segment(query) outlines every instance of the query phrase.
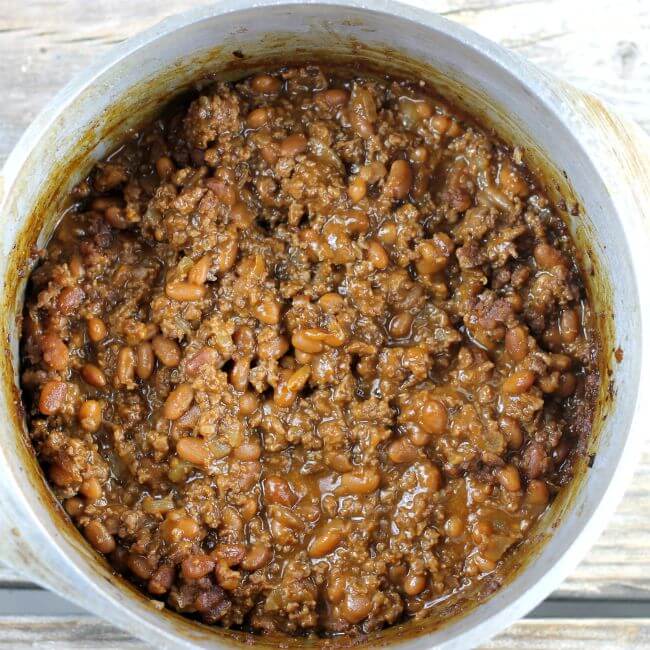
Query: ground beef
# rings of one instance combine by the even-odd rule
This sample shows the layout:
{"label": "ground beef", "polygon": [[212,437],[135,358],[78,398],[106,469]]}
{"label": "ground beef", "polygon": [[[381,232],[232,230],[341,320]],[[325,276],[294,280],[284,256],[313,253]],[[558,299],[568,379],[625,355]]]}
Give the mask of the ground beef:
{"label": "ground beef", "polygon": [[117,570],[167,606],[208,623],[265,633],[334,635],[367,633],[410,617],[423,617],[437,604],[483,583],[493,589],[499,569],[571,475],[571,468],[593,418],[598,349],[590,306],[567,230],[516,151],[416,83],[305,66],[284,69],[235,82],[206,85],[122,145],[74,190],[72,203],[31,278],[24,319],[22,381],[32,441],[52,487],[75,524]]}

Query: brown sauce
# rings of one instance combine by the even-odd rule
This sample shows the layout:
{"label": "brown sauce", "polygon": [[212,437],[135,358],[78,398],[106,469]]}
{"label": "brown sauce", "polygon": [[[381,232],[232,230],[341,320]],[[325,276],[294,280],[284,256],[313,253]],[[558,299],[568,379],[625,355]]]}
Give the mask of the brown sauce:
{"label": "brown sauce", "polygon": [[31,278],[25,311],[22,381],[32,441],[54,492],[89,542],[121,573],[154,598],[204,622],[263,633],[356,635],[429,614],[431,606],[498,577],[500,568],[572,475],[574,461],[591,429],[598,384],[598,342],[573,243],[543,189],[522,163],[522,152],[503,143],[418,84],[312,67],[279,69],[234,83],[208,85],[126,142],[75,188],[66,214]]}

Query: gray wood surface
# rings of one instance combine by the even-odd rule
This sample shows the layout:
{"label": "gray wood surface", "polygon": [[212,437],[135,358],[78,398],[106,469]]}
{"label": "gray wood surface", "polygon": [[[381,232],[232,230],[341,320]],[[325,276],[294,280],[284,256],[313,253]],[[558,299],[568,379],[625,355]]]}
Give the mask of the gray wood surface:
{"label": "gray wood surface", "polygon": [[[511,48],[537,64],[584,89],[596,93],[633,118],[650,133],[650,0],[430,0],[429,7]],[[648,437],[637,473],[609,526],[585,560],[553,596],[553,601],[537,612],[546,618],[529,619],[518,624],[484,647],[492,649],[519,648],[650,648],[650,441]],[[38,110],[78,71],[112,45],[148,27],[169,14],[207,3],[188,0],[93,0],[0,0],[0,165]],[[16,598],[16,590],[30,588],[26,580],[7,567],[0,567],[0,646],[14,648],[38,647],[59,648],[142,648],[146,647],[95,618],[81,616],[71,605],[69,610],[52,596],[24,598],[31,606],[21,613],[10,605],[24,602]],[[555,619],[551,611],[588,618]],[[47,617],[48,613],[74,613],[70,616]]]}
{"label": "gray wood surface", "polygon": [[[621,620],[617,619],[578,620],[562,618],[550,620],[522,620],[478,650],[549,650],[574,650],[581,648],[592,650],[637,650],[650,646],[650,619]],[[19,650],[30,648],[46,648],[50,650],[151,650],[151,647],[99,620],[91,617],[24,617],[0,617],[0,648]]]}

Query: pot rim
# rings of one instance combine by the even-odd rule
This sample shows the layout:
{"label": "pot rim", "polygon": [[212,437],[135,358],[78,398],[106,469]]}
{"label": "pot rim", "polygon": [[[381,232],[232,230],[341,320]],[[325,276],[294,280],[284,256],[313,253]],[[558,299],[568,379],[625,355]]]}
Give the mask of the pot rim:
{"label": "pot rim", "polygon": [[[516,78],[525,88],[543,102],[547,110],[564,123],[570,122],[586,155],[607,187],[612,189],[612,202],[631,252],[635,278],[650,277],[650,262],[647,258],[647,246],[649,211],[640,207],[641,199],[627,181],[624,170],[610,158],[612,142],[606,142],[605,126],[598,127],[587,121],[570,120],[582,95],[572,91],[517,55],[464,27],[449,21],[428,9],[426,0],[219,0],[208,6],[196,8],[168,18],[111,49],[78,74],[55,95],[23,134],[6,161],[0,174],[0,213],[2,213],[22,168],[35,147],[57,118],[79,94],[96,82],[97,78],[155,40],[194,23],[218,16],[255,8],[262,10],[266,7],[305,5],[335,6],[344,9],[358,9],[419,23],[432,30],[445,33]],[[484,641],[529,611],[551,592],[577,564],[605,526],[632,474],[642,439],[642,424],[650,410],[637,396],[645,393],[650,386],[650,358],[647,345],[641,345],[648,337],[648,323],[650,319],[650,283],[637,282],[642,325],[638,343],[642,360],[634,415],[621,453],[611,472],[608,485],[593,515],[583,523],[576,537],[568,542],[564,554],[556,560],[533,587],[503,599],[501,609],[488,613],[485,607],[489,601],[479,606],[486,614],[484,618],[436,647],[463,648]],[[177,647],[194,647],[189,639],[180,640],[175,634],[140,617],[141,603],[116,599],[75,565],[62,548],[58,539],[49,538],[25,495],[20,493],[20,508],[25,523],[41,531],[41,539],[51,547],[65,567],[79,578],[79,599],[93,610],[122,628],[146,631],[148,640]],[[413,649],[431,647],[433,631],[405,640]],[[18,486],[12,473],[20,471],[5,462],[14,486]],[[85,590],[91,591],[95,597],[84,601]],[[215,646],[228,643],[215,637]],[[0,449],[0,454],[6,462],[5,451]]]}

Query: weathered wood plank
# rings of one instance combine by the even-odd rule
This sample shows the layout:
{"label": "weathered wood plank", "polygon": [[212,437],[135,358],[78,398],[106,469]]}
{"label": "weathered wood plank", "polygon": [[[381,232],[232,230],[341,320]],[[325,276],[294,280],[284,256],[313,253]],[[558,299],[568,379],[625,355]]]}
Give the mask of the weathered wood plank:
{"label": "weathered wood plank", "polygon": [[[517,51],[534,62],[585,89],[598,93],[635,118],[650,132],[650,4],[645,0],[489,0],[429,0],[430,7]],[[90,12],[84,0],[25,0],[19,4],[13,0],[0,0],[0,86],[4,93],[0,106],[0,164],[4,159],[22,131],[52,95],[80,69],[115,43],[142,30],[168,15],[207,3],[190,0],[141,0],[134,4],[118,0],[96,0]],[[554,596],[562,597],[650,599],[650,468],[650,439],[631,487],[606,532],[586,559]],[[10,570],[0,568],[0,585],[20,585],[25,580]]]}
{"label": "weathered wood plank", "polygon": [[107,623],[92,617],[44,617],[23,616],[19,617],[0,617],[0,648],[9,648],[17,650],[39,647],[46,647],[50,650],[106,650],[118,647],[122,650],[152,650],[150,646],[121,631]]}
{"label": "weathered wood plank", "polygon": [[471,7],[448,16],[518,52],[536,64],[581,88],[600,95],[650,130],[650,4],[644,0],[599,0],[595,2],[588,0],[557,1],[537,0],[471,9],[473,2],[469,0],[463,4]]}
{"label": "weathered wood plank", "polygon": [[[479,650],[518,650],[523,647],[529,650],[546,650],[551,647],[557,650],[612,650],[636,650],[650,645],[650,618],[638,619],[595,619],[591,620],[557,619],[526,620],[514,625],[507,631],[481,646]],[[106,650],[118,647],[124,650],[151,650],[151,646],[143,643],[94,617],[1,617],[0,622],[0,647],[15,650],[37,647],[46,647],[50,650]]]}
{"label": "weathered wood plank", "polygon": [[650,647],[650,619],[554,619],[550,620],[525,620],[514,625],[491,641],[481,646],[481,650],[519,650],[523,647],[527,650],[547,650],[551,647],[555,650],[613,650],[635,650]]}
{"label": "weathered wood plank", "polygon": [[[513,48],[539,65],[588,90],[597,92],[628,112],[650,130],[650,37],[650,10],[645,0],[603,0],[594,3],[587,0],[499,0],[493,3],[482,0],[430,0],[431,7],[491,38]],[[71,0],[64,2],[0,0],[0,70],[4,99],[0,108],[0,162],[4,159],[22,131],[52,95],[91,60],[114,44],[142,30],[168,15],[207,3],[188,0],[169,0],[163,4],[154,0],[126,3],[116,0],[93,1],[93,12],[85,11],[83,0]]]}

